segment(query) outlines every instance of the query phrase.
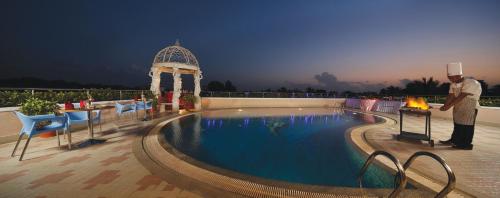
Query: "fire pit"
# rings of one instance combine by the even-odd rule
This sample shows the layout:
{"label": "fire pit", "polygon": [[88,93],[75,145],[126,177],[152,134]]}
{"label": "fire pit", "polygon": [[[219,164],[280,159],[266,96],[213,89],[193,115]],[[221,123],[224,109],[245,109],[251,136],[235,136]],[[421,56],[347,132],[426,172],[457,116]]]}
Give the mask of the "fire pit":
{"label": "fire pit", "polygon": [[[425,101],[425,99],[421,98],[416,98],[409,97],[406,102],[406,106],[401,108],[399,111],[400,113],[400,133],[397,138],[399,141],[401,138],[410,139],[428,141],[431,147],[434,147],[434,142],[431,138],[431,113],[429,110],[429,105]],[[424,133],[408,132],[403,130],[403,120],[404,115],[425,116],[425,129]]]}

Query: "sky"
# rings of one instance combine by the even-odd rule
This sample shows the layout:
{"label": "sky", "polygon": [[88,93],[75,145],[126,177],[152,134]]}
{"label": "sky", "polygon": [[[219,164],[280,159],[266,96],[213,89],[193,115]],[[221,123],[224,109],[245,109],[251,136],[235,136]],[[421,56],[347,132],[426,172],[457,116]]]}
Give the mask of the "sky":
{"label": "sky", "polygon": [[[159,1],[72,0],[28,1],[21,0],[3,2],[0,8],[0,78],[24,77],[28,76],[49,79],[58,79],[88,83],[118,84],[128,86],[148,86],[151,80],[148,75],[155,53],[179,40],[182,46],[188,49],[197,57],[204,75],[202,85],[214,80],[222,81],[230,80],[241,90],[275,89],[284,86],[288,88],[303,88],[309,86],[335,90],[350,88],[356,91],[375,90],[390,85],[402,86],[401,82],[431,76],[441,81],[446,81],[446,63],[459,61],[463,63],[465,75],[484,80],[491,85],[500,84],[500,1],[490,0],[324,0],[281,0],[267,1],[263,0]],[[171,76],[164,74],[162,86],[171,86]],[[185,77],[184,82],[188,89],[192,88],[192,77]]]}

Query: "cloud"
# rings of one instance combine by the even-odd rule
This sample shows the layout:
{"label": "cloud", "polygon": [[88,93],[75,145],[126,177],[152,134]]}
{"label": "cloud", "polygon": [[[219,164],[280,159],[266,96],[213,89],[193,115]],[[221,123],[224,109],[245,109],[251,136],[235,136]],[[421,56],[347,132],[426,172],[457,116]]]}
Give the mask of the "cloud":
{"label": "cloud", "polygon": [[360,92],[369,91],[374,91],[378,92],[381,89],[387,86],[385,83],[372,83],[369,81],[360,82],[356,82],[342,81],[338,80],[336,76],[327,72],[323,72],[323,73],[315,75],[314,77],[317,81],[319,86],[323,89],[330,90],[334,90],[339,92],[348,91]]}

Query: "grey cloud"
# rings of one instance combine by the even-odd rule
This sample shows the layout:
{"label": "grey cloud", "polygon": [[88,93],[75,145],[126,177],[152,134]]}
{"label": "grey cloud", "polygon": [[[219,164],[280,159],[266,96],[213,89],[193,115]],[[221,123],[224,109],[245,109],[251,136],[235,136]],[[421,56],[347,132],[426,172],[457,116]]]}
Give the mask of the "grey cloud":
{"label": "grey cloud", "polygon": [[339,92],[346,91],[362,92],[365,91],[377,91],[377,92],[381,89],[387,86],[386,84],[382,83],[372,83],[368,81],[360,82],[354,82],[342,81],[338,80],[336,76],[327,72],[322,73],[314,76],[318,83],[323,89],[330,90],[334,90]]}

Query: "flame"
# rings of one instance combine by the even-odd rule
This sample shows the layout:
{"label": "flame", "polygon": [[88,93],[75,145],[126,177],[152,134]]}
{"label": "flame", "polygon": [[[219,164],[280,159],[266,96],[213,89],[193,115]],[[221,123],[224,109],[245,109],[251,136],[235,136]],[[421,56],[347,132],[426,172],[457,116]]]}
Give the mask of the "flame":
{"label": "flame", "polygon": [[428,110],[429,108],[429,106],[423,97],[413,98],[415,97],[408,97],[406,100],[406,107],[415,108],[424,110]]}

